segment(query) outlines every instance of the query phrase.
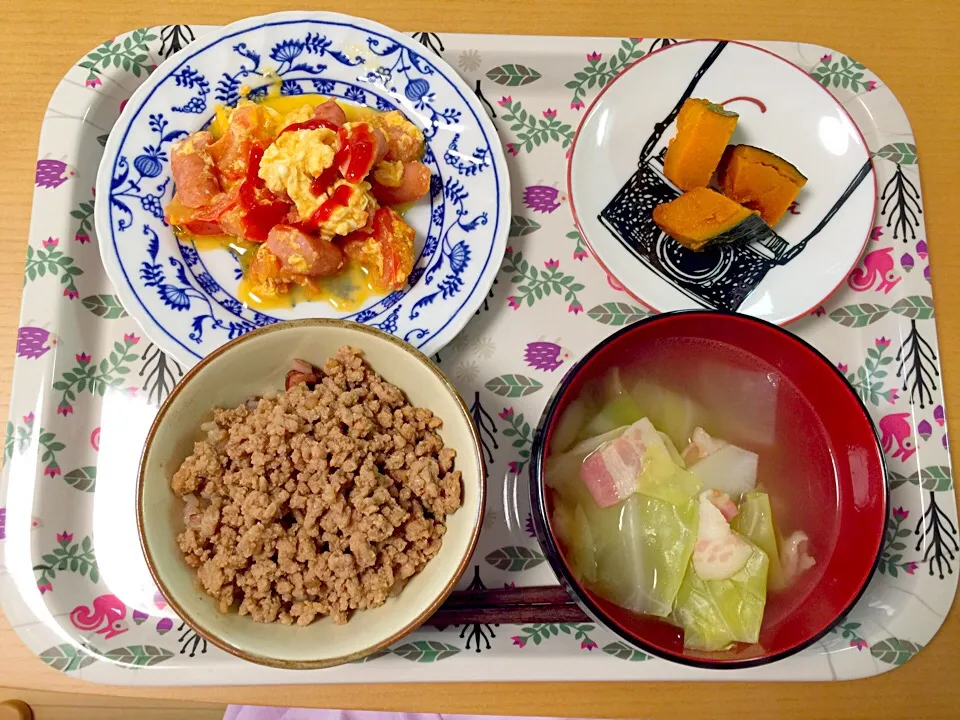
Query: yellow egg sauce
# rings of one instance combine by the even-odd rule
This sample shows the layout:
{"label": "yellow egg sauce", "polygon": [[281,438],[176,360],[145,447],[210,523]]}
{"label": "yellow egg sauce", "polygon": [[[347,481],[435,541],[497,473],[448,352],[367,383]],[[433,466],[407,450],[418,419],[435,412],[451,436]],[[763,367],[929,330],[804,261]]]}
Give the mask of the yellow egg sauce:
{"label": "yellow egg sauce", "polygon": [[[237,299],[256,310],[288,309],[301,302],[325,302],[339,312],[352,312],[363,306],[370,297],[383,294],[372,289],[367,270],[355,261],[348,260],[343,269],[334,276],[323,278],[307,286],[294,285],[289,292],[277,297],[259,297],[253,290],[246,276],[250,261],[258,248],[257,244],[226,235],[196,236],[175,227],[175,234],[181,242],[192,243],[198,251],[224,249],[236,256],[244,272],[237,291]],[[271,83],[266,96],[258,103],[283,115],[299,110],[305,104],[315,107],[327,101],[328,97],[318,94],[280,95],[280,83]],[[216,139],[222,136],[228,126],[231,109],[217,105],[215,117],[207,128]],[[365,120],[378,113],[375,109],[338,102],[350,122]],[[401,215],[410,205],[393,208]]]}

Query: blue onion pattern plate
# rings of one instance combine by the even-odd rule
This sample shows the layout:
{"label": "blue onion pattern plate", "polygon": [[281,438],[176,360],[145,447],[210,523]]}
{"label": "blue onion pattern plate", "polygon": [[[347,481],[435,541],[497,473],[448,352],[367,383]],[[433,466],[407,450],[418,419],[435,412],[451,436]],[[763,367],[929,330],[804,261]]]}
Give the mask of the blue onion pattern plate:
{"label": "blue onion pattern plate", "polygon": [[[333,13],[288,12],[244,20],[206,35],[162,64],[131,98],[109,136],[97,180],[96,225],[103,264],[124,306],[156,344],[189,366],[227,341],[250,330],[282,320],[309,317],[338,317],[369,324],[397,335],[429,355],[444,347],[476,312],[492,284],[504,254],[510,219],[510,188],[505,159],[493,125],[476,96],[451,67],[411,39],[371,21]],[[383,110],[400,109],[423,130],[427,145],[424,162],[432,172],[430,193],[407,212],[406,219],[417,232],[415,265],[407,289],[371,299],[354,313],[338,312],[324,302],[309,302],[261,312],[236,298],[241,269],[235,257],[224,250],[198,252],[192,245],[180,243],[162,217],[174,190],[169,165],[169,148],[178,138],[202,128],[212,119],[216,104],[235,105],[245,84],[253,97],[263,94],[279,75],[283,95],[316,93]]]}

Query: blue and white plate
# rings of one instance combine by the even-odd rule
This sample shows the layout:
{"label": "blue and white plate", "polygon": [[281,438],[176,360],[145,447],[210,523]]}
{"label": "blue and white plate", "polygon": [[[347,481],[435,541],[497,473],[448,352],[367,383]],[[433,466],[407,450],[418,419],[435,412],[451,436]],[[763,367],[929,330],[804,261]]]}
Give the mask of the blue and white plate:
{"label": "blue and white plate", "polygon": [[[288,12],[240,21],[200,38],[162,64],[131,98],[109,136],[97,180],[96,225],[103,264],[124,306],[156,344],[188,366],[229,340],[252,329],[282,320],[310,317],[339,317],[369,324],[397,335],[429,355],[446,345],[475,313],[492,284],[504,254],[510,218],[510,189],[506,162],[493,125],[474,93],[447,63],[411,39],[374,22],[333,13]],[[323,302],[305,302],[288,309],[258,312],[235,297],[241,270],[236,259],[226,250],[197,252],[193,246],[179,243],[163,219],[163,208],[173,195],[168,152],[175,139],[203,128],[212,118],[216,104],[236,104],[242,84],[253,89],[252,96],[265,92],[274,73],[281,78],[283,94],[317,93],[384,110],[400,109],[422,129],[428,142],[424,161],[432,172],[430,193],[407,212],[406,219],[417,232],[417,260],[407,289],[371,300],[355,313],[339,313]]]}

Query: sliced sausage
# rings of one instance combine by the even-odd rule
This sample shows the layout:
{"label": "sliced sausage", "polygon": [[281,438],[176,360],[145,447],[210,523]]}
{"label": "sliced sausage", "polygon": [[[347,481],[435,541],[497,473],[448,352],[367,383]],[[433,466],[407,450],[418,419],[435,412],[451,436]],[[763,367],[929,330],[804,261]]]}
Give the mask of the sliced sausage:
{"label": "sliced sausage", "polygon": [[336,101],[331,98],[316,107],[314,111],[314,117],[327,121],[339,127],[347,122],[346,114]]}
{"label": "sliced sausage", "polygon": [[294,227],[280,224],[273,227],[267,237],[266,246],[277,257],[288,272],[311,277],[320,277],[334,274],[342,267],[344,259],[341,250],[331,242],[310,236]]}
{"label": "sliced sausage", "polygon": [[424,138],[422,132],[399,111],[392,111],[379,114],[372,119],[377,128],[382,131],[386,138],[388,146],[386,159],[392,161],[410,162],[421,159],[424,151]]}
{"label": "sliced sausage", "polygon": [[201,131],[175,143],[171,150],[171,169],[178,197],[181,203],[188,208],[197,208],[210,203],[221,190],[216,167],[208,149],[213,141],[212,135],[206,131]]}
{"label": "sliced sausage", "polygon": [[430,186],[430,170],[420,162],[409,162],[404,165],[399,185],[396,188],[381,184],[374,179],[372,183],[372,193],[381,206],[392,206],[414,202],[427,193]]}

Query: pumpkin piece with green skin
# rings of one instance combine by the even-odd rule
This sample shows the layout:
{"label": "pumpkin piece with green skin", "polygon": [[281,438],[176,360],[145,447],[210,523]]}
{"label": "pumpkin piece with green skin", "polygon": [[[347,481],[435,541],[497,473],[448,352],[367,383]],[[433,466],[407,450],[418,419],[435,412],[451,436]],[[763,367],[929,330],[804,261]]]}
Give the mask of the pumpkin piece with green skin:
{"label": "pumpkin piece with green skin", "polygon": [[719,186],[725,196],[749,209],[757,211],[768,225],[773,226],[782,218],[808,180],[795,166],[773,153],[747,144],[727,147],[717,171]]}
{"label": "pumpkin piece with green skin", "polygon": [[772,231],[757,213],[742,206],[710,188],[696,188],[674,200],[657,206],[653,212],[653,220],[665,233],[690,250],[700,251],[709,244],[743,243],[769,236]]}
{"label": "pumpkin piece with green skin", "polygon": [[677,134],[670,140],[664,160],[664,175],[680,189],[686,191],[708,185],[718,165],[737,124],[738,115],[704,99],[690,98],[685,101],[677,117]]}

